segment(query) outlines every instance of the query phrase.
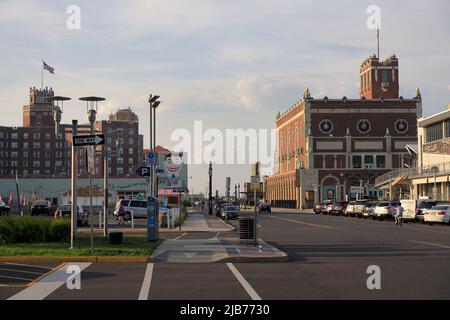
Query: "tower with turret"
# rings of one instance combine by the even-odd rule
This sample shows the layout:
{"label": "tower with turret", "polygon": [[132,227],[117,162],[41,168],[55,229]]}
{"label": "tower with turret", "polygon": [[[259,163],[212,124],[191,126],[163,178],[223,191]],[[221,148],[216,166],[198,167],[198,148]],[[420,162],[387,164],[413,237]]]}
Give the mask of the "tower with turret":
{"label": "tower with turret", "polygon": [[43,89],[39,89],[35,87],[31,87],[29,91],[29,104],[23,107],[23,127],[54,127],[53,102],[47,99],[55,96],[53,89],[47,87]]}

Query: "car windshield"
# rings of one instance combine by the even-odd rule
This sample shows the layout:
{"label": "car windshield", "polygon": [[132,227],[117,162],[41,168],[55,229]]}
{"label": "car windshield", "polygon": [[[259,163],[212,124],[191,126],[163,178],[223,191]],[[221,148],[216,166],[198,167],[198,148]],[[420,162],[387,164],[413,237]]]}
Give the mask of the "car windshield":
{"label": "car windshield", "polygon": [[225,205],[224,210],[229,211],[235,211],[236,209],[236,207],[234,206],[226,206]]}
{"label": "car windshield", "polygon": [[430,210],[437,211],[444,211],[448,210],[448,209],[450,206],[436,206],[434,207]]}
{"label": "car windshield", "polygon": [[46,201],[37,201],[36,200],[35,205],[43,206],[47,206],[48,204],[48,202]]}
{"label": "car windshield", "polygon": [[357,205],[367,205],[367,201],[358,201],[354,203]]}
{"label": "car windshield", "polygon": [[61,210],[65,211],[70,210],[71,210],[71,206],[69,205],[63,205],[65,206],[61,206],[60,209]]}

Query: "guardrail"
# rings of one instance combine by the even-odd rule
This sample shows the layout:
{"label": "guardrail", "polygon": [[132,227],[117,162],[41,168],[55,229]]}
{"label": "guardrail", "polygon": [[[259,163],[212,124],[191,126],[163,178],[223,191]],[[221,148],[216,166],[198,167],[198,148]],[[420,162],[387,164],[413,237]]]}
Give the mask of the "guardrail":
{"label": "guardrail", "polygon": [[375,179],[375,186],[378,186],[389,183],[389,181],[402,176],[406,176],[409,178],[432,177],[436,175],[437,176],[445,174],[450,174],[450,162],[444,162],[446,163],[432,164],[434,165],[425,166],[422,168],[418,168],[398,169],[391,171]]}

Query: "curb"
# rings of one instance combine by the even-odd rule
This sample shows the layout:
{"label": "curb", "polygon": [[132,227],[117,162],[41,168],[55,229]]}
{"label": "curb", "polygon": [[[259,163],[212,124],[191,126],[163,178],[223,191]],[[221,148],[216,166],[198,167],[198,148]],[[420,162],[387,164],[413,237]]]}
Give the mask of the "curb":
{"label": "curb", "polygon": [[0,257],[0,262],[35,262],[52,263],[75,262],[107,263],[146,263],[150,260],[148,256],[78,256],[60,257],[38,256],[11,256],[9,257]]}

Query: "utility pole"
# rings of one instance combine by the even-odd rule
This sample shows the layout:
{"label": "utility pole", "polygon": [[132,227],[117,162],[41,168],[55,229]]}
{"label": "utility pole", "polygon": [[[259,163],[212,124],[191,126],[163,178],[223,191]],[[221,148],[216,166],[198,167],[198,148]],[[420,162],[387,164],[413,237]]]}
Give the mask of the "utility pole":
{"label": "utility pole", "polygon": [[[161,102],[157,101],[161,96],[150,94],[148,101],[150,109],[150,152],[154,152],[157,158],[156,151],[156,109]],[[151,165],[150,173],[149,190],[149,196],[158,197],[157,190],[157,181],[156,174],[155,165]]]}
{"label": "utility pole", "polygon": [[77,134],[77,130],[78,120],[72,120],[72,136],[71,159],[71,244],[70,249],[74,249],[77,245],[77,212],[78,214],[77,197],[77,154],[76,149],[74,145],[74,138]]}
{"label": "utility pole", "polygon": [[[108,159],[109,155],[108,150],[108,145],[107,143],[102,147],[104,148],[103,157],[103,178],[104,182],[103,195],[104,198],[103,203],[103,236],[106,237],[108,236],[108,216],[109,212],[108,203],[108,192],[109,194],[108,187]],[[106,131],[108,130],[104,130],[105,138],[106,142],[107,141]]]}
{"label": "utility pole", "polygon": [[212,162],[210,162],[209,165],[209,215],[211,215],[213,214],[212,209],[212,179],[213,171]]}

